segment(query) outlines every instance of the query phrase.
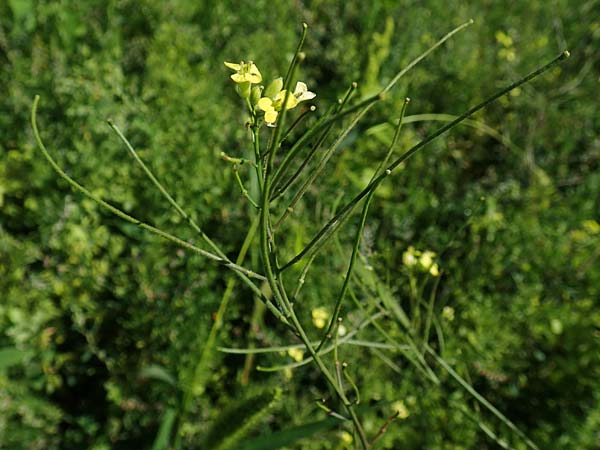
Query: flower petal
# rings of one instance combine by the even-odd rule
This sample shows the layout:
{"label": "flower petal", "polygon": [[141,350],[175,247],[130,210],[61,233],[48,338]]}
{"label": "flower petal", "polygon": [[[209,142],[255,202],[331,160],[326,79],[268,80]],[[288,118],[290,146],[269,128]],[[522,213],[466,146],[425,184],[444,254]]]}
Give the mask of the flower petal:
{"label": "flower petal", "polygon": [[299,97],[300,95],[308,90],[307,86],[304,82],[298,81],[296,84],[294,92],[295,97]]}
{"label": "flower petal", "polygon": [[297,100],[300,102],[312,99],[317,96],[316,95],[316,94],[310,91],[306,91],[297,97]]}
{"label": "flower petal", "polygon": [[228,62],[224,62],[224,65],[229,68],[233,70],[239,71],[241,69],[241,65],[239,64]]}
{"label": "flower petal", "polygon": [[274,79],[267,87],[264,92],[264,96],[266,97],[275,98],[278,93],[282,90],[283,86],[283,80],[281,77],[277,77],[279,78]]}
{"label": "flower petal", "polygon": [[262,97],[258,102],[257,104],[258,108],[266,112],[273,111],[274,111],[273,102],[270,98],[266,97]]}
{"label": "flower petal", "polygon": [[262,80],[262,76],[258,68],[257,67],[254,63],[250,63],[250,66],[248,72],[251,78],[249,81],[254,84],[259,84]]}
{"label": "flower petal", "polygon": [[[299,103],[297,98],[293,95],[289,93],[285,107],[287,110],[294,108]],[[275,103],[280,103],[283,108],[283,103],[285,99],[287,90],[284,90],[279,92],[275,98]]]}
{"label": "flower petal", "polygon": [[270,110],[265,112],[265,114],[264,118],[266,123],[268,124],[272,124],[276,121],[278,114],[278,112],[273,109]]}

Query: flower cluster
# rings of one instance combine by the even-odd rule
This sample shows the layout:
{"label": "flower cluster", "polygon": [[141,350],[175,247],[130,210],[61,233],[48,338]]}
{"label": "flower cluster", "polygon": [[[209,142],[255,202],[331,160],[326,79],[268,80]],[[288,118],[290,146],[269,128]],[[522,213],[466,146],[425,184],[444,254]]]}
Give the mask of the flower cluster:
{"label": "flower cluster", "polygon": [[269,126],[274,126],[280,111],[284,109],[288,110],[296,107],[300,102],[312,99],[317,95],[310,91],[305,83],[301,82],[297,82],[293,93],[283,89],[283,79],[280,77],[274,80],[265,88],[259,84],[262,82],[262,76],[256,65],[251,61],[244,63],[243,61],[238,64],[227,62],[224,63],[227,67],[235,71],[231,78],[237,85],[238,92],[242,98],[248,99],[252,114],[256,115],[260,113],[264,114],[264,121]]}
{"label": "flower cluster", "polygon": [[439,276],[440,273],[438,264],[433,261],[436,255],[433,251],[422,251],[416,250],[412,245],[403,253],[402,260],[404,265],[409,268],[416,268],[422,271],[429,272],[429,274],[435,277]]}

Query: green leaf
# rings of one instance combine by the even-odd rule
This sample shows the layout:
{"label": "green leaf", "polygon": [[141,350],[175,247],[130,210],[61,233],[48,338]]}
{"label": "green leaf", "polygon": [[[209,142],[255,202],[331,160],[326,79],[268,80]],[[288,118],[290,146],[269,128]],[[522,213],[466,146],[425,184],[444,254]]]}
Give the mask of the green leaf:
{"label": "green leaf", "polygon": [[156,365],[150,365],[142,368],[139,374],[139,378],[144,379],[150,379],[159,380],[164,382],[172,386],[177,387],[177,381],[164,367]]}
{"label": "green leaf", "polygon": [[292,428],[274,433],[258,437],[248,441],[240,447],[240,450],[275,450],[292,444],[301,439],[309,437],[317,432],[329,430],[340,423],[338,419],[328,418],[324,420],[302,425]]}
{"label": "green leaf", "polygon": [[30,356],[32,352],[30,351],[19,350],[13,347],[7,347],[0,349],[0,370],[4,370],[12,366],[22,363],[26,358]]}
{"label": "green leaf", "polygon": [[216,450],[224,450],[239,449],[239,443],[271,410],[274,405],[281,397],[281,388],[264,390],[249,395],[244,399],[232,402],[228,406],[216,419],[207,435],[203,448],[208,448]]}
{"label": "green leaf", "polygon": [[35,25],[35,11],[34,4],[33,0],[9,0],[8,2],[10,9],[11,9],[16,23],[23,24],[25,25],[25,31],[31,31]]}
{"label": "green leaf", "polygon": [[170,438],[175,421],[176,417],[176,410],[172,408],[168,408],[165,412],[162,417],[161,424],[153,445],[152,450],[167,450],[170,442]]}

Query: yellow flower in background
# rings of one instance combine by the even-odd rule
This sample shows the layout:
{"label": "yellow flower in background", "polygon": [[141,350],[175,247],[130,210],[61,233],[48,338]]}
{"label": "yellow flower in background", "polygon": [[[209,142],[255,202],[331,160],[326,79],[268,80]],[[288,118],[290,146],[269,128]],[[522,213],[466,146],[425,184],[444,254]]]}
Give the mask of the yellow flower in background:
{"label": "yellow flower in background", "polygon": [[597,221],[590,219],[591,220],[586,220],[582,222],[583,229],[589,232],[589,234],[599,234],[600,232],[600,225]]}
{"label": "yellow flower in background", "polygon": [[313,309],[311,313],[313,323],[317,328],[321,329],[325,327],[326,326],[329,315],[326,309],[322,307],[318,307],[318,308]]}
{"label": "yellow flower in background", "polygon": [[342,443],[347,444],[347,445],[352,444],[353,440],[353,438],[351,434],[346,431],[341,431],[340,435],[340,439]]}
{"label": "yellow flower in background", "polygon": [[419,262],[424,269],[429,270],[433,263],[433,258],[435,257],[435,253],[430,251],[424,251],[419,258]]}
{"label": "yellow flower in background", "polygon": [[509,35],[504,32],[500,30],[496,32],[495,37],[497,42],[501,44],[505,47],[511,47],[513,44],[513,39]]}
{"label": "yellow flower in background", "polygon": [[225,66],[231,69],[236,71],[236,73],[230,76],[232,80],[237,83],[244,83],[248,82],[252,84],[257,84],[262,81],[262,77],[260,72],[256,65],[251,61],[244,63],[242,60],[239,64],[235,63],[228,62],[224,62]]}
{"label": "yellow flower in background", "polygon": [[436,253],[428,250],[424,251],[417,250],[412,246],[411,246],[403,253],[402,260],[403,264],[409,268],[413,268],[415,267],[422,271],[429,272],[429,274],[435,277],[440,276],[439,266],[434,261]]}
{"label": "yellow flower in background", "polygon": [[301,362],[303,359],[304,352],[300,349],[295,348],[293,349],[289,349],[287,353],[291,357],[297,362]]}
{"label": "yellow flower in background", "polygon": [[392,406],[393,410],[397,412],[398,414],[398,418],[402,420],[403,420],[409,417],[410,413],[404,402],[405,401],[399,400],[395,402],[394,402]]}
{"label": "yellow flower in background", "polygon": [[412,267],[416,265],[418,261],[417,257],[420,252],[417,252],[413,246],[409,246],[409,248],[403,253],[402,260],[404,265],[408,267]]}
{"label": "yellow flower in background", "polygon": [[442,316],[445,320],[450,321],[450,322],[454,320],[455,316],[455,309],[450,306],[445,306],[442,310]]}

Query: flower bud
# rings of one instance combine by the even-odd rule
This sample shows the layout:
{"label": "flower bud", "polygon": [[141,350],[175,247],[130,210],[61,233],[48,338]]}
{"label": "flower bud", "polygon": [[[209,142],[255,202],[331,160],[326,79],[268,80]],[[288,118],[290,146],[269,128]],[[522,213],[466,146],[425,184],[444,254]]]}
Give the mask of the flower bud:
{"label": "flower bud", "polygon": [[283,86],[283,79],[280,77],[272,81],[265,90],[264,95],[266,97],[273,98],[282,90]]}
{"label": "flower bud", "polygon": [[261,97],[261,88],[258,86],[254,86],[251,91],[250,98],[251,105],[255,108],[257,104]]}

